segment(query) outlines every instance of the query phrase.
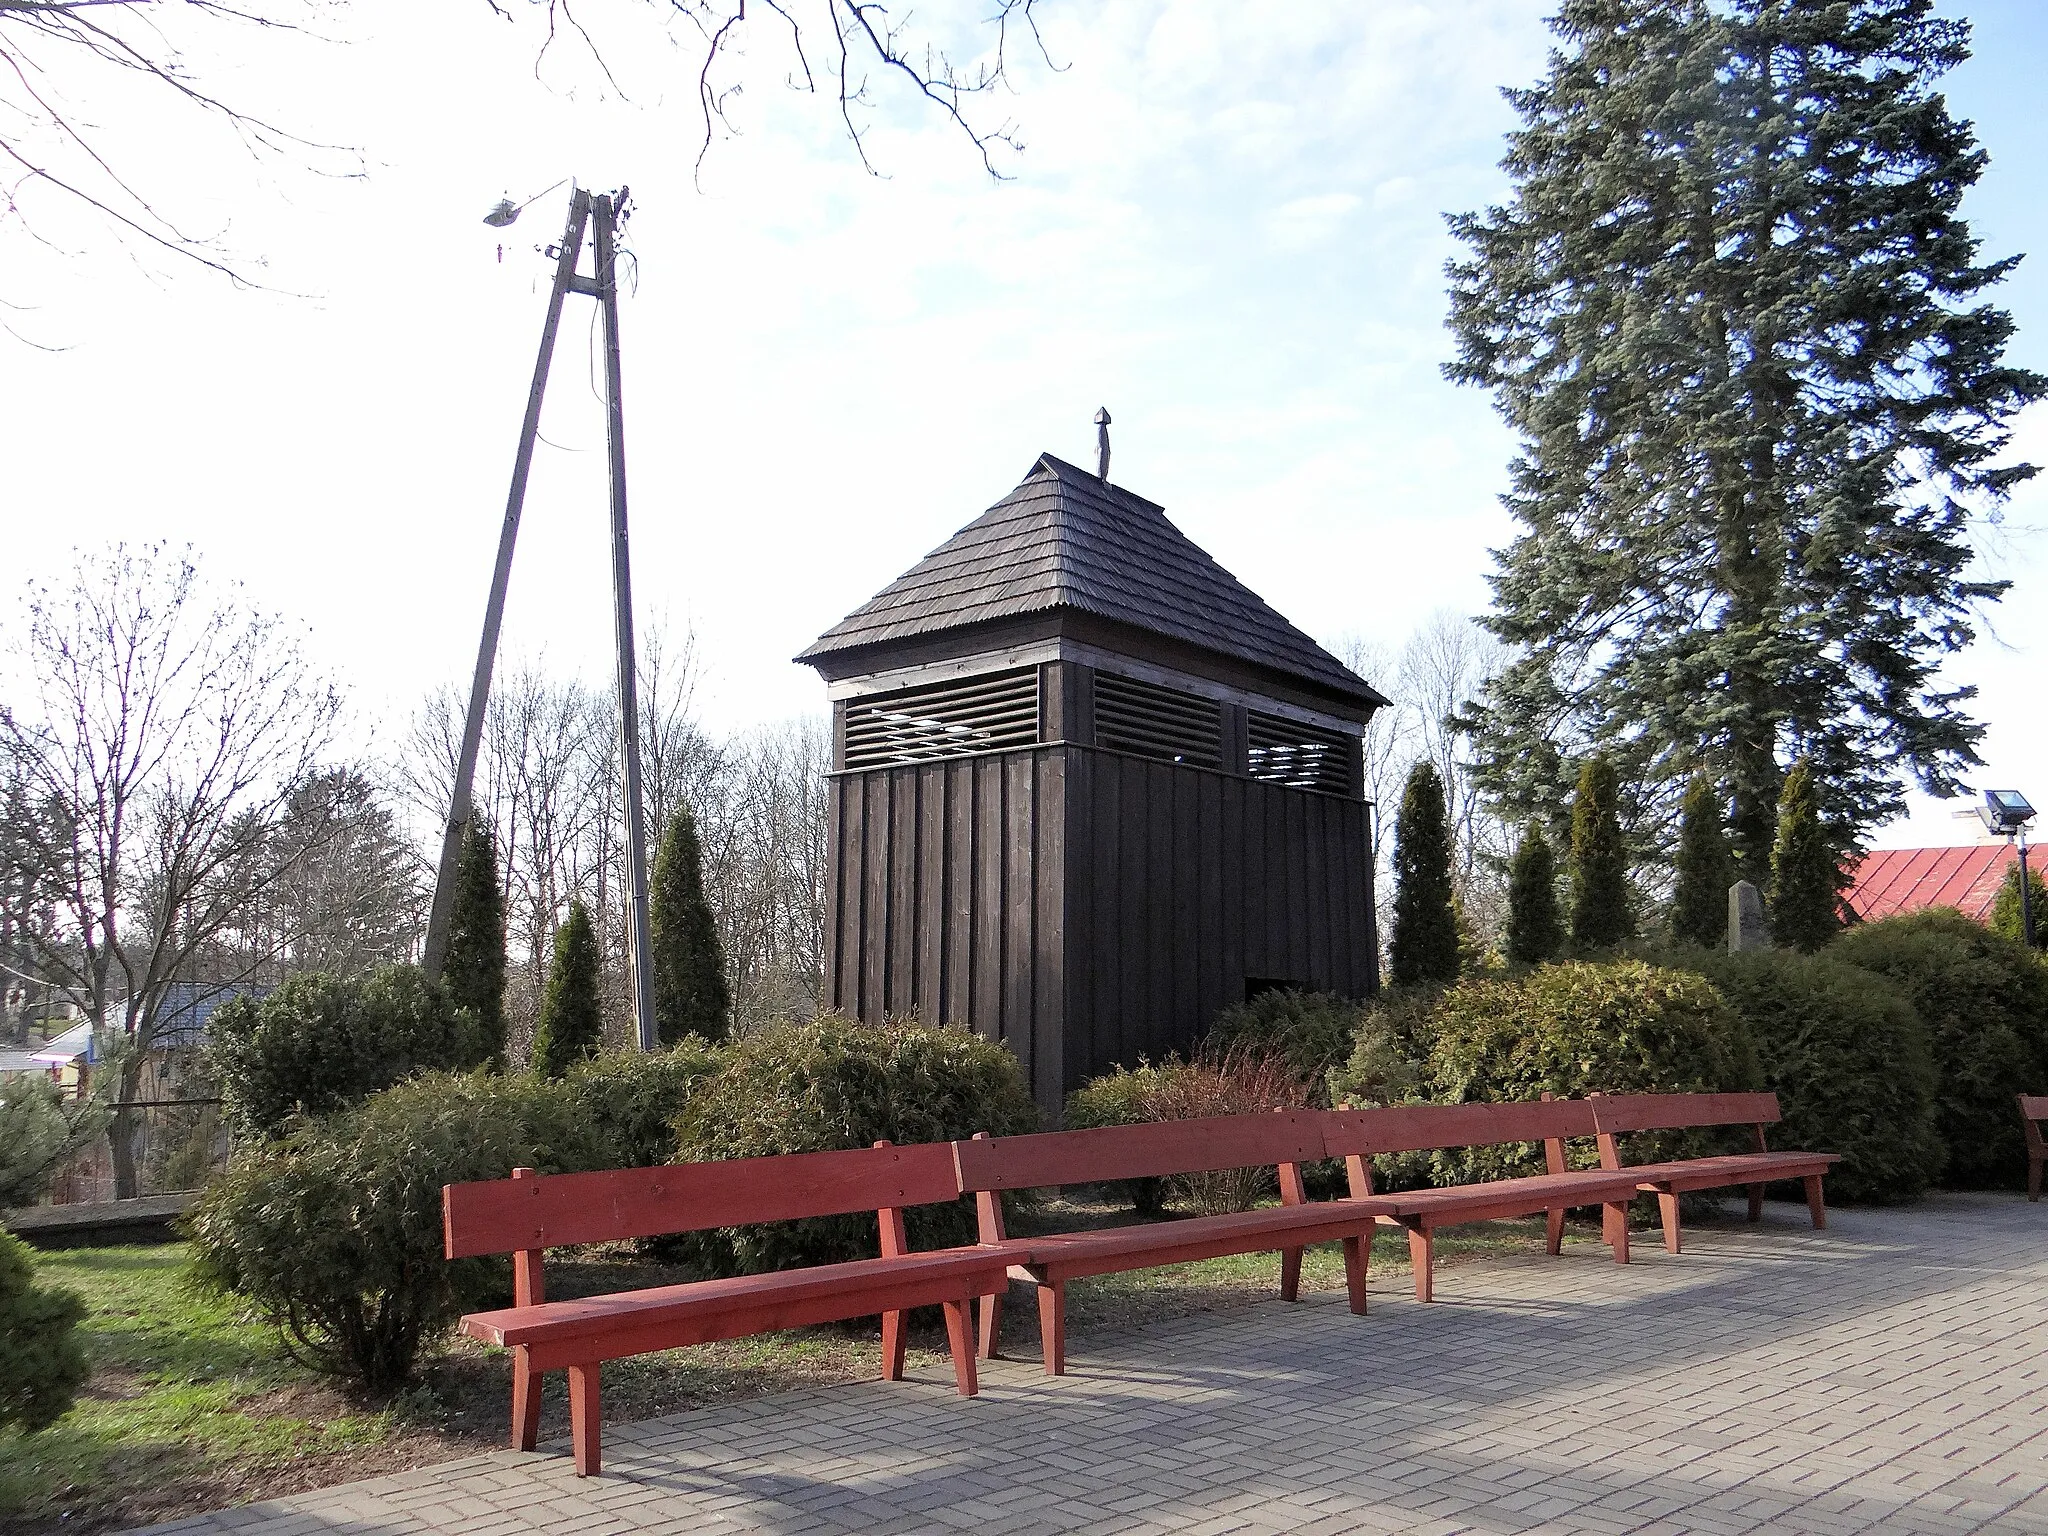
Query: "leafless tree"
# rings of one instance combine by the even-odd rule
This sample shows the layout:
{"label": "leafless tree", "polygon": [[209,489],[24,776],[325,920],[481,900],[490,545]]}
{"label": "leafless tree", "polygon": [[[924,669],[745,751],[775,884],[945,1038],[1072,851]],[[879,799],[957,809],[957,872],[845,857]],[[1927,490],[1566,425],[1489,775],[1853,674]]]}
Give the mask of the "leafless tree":
{"label": "leafless tree", "polygon": [[[292,834],[283,815],[313,775],[341,711],[338,694],[315,673],[280,620],[251,608],[239,592],[207,589],[189,555],[154,546],[83,557],[60,587],[31,586],[24,630],[12,647],[15,696],[0,708],[0,750],[34,812],[18,854],[36,862],[50,883],[58,921],[36,956],[37,969],[105,1036],[119,1037],[122,1102],[132,1098],[169,989],[216,947],[216,941],[306,857],[326,817],[310,817]],[[118,1194],[135,1193],[131,1121],[117,1113],[111,1131]]]}
{"label": "leafless tree", "polygon": [[[106,127],[108,103],[139,93],[142,104],[212,124],[259,163],[287,162],[332,175],[361,175],[358,152],[307,138],[215,92],[191,61],[202,49],[232,44],[234,34],[322,33],[339,22],[347,0],[0,0],[0,227],[48,245],[60,239],[72,212],[98,219],[130,246],[205,267],[239,285],[255,284],[260,263],[228,246],[224,230],[198,227],[177,210],[171,189],[136,178],[135,155]],[[752,15],[740,0],[484,0],[477,13],[534,30],[537,74],[569,47],[581,55],[576,78],[591,69],[621,95],[619,63],[671,54],[693,75],[703,123],[698,166],[721,134],[732,134],[755,28],[765,28],[758,56],[791,87],[830,99],[863,166],[875,172],[866,139],[882,91],[896,89],[929,104],[955,125],[992,176],[1002,176],[1001,155],[1021,149],[1012,121],[987,109],[1009,84],[1009,60],[1020,33],[1043,55],[1033,0],[991,0],[972,58],[956,58],[928,22],[912,31],[911,13],[864,0],[758,0]]]}

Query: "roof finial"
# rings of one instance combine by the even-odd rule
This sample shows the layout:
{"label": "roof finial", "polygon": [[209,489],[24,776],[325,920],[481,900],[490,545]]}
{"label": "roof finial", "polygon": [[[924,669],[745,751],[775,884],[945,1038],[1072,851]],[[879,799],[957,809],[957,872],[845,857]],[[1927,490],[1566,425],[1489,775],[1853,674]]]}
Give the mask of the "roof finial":
{"label": "roof finial", "polygon": [[1094,421],[1098,429],[1098,479],[1108,482],[1110,460],[1110,443],[1108,430],[1112,419],[1106,407],[1100,407],[1095,415]]}

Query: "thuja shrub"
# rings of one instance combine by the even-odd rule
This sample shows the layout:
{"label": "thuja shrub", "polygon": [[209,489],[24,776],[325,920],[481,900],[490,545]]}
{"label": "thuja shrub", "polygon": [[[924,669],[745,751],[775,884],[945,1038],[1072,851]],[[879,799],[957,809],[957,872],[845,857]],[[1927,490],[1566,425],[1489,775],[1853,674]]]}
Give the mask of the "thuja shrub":
{"label": "thuja shrub", "polygon": [[1930,1033],[1913,1006],[1888,981],[1832,955],[1772,950],[1756,952],[1694,951],[1672,961],[1703,972],[1742,1018],[1756,1047],[1764,1084],[1777,1094],[1784,1120],[1770,1134],[1773,1148],[1835,1152],[1843,1158],[1829,1176],[1829,1198],[1844,1203],[1899,1204],[1917,1199],[1941,1173],[1945,1154],[1935,1123],[1937,1077]]}
{"label": "thuja shrub", "polygon": [[1837,938],[1826,953],[1878,975],[1914,1007],[1929,1031],[1937,1075],[1935,1124],[1947,1153],[1944,1183],[1959,1188],[2018,1187],[2025,1173],[2024,1143],[2014,1098],[2021,1092],[2041,1092],[2048,1083],[2048,966],[2019,942],[1997,935],[1952,909],[1934,908],[1853,927]]}
{"label": "thuja shrub", "polygon": [[262,999],[238,997],[219,1008],[209,1022],[208,1065],[220,1086],[229,1117],[243,1138],[277,1135],[295,1115],[320,1116],[358,1102],[422,1070],[468,1069],[494,1057],[499,1046],[472,1012],[456,1006],[445,988],[412,965],[392,965],[355,979],[317,972],[295,975]]}
{"label": "thuja shrub", "polygon": [[676,1124],[701,1086],[723,1064],[721,1051],[695,1035],[686,1035],[671,1047],[646,1053],[632,1048],[605,1052],[575,1063],[566,1078],[586,1124],[607,1149],[609,1164],[615,1167],[647,1167],[671,1162],[677,1151]]}
{"label": "thuja shrub", "polygon": [[0,1432],[13,1425],[29,1435],[51,1426],[69,1410],[89,1374],[89,1361],[75,1329],[87,1313],[83,1301],[72,1291],[37,1283],[32,1252],[18,1239],[0,1230]]}
{"label": "thuja shrub", "polygon": [[203,1194],[187,1217],[196,1279],[203,1287],[240,1298],[280,1330],[288,1350],[305,1364],[383,1395],[407,1383],[423,1350],[435,1346],[462,1312],[507,1289],[503,1258],[443,1259],[442,1185],[505,1178],[516,1165],[563,1173],[607,1166],[613,1159],[570,1084],[529,1077],[441,1074],[417,1077],[340,1114],[301,1124],[287,1135],[241,1152]]}
{"label": "thuja shrub", "polygon": [[[1761,1086],[1756,1050],[1742,1021],[1707,979],[1695,973],[1624,959],[1547,965],[1508,977],[1467,980],[1443,992],[1431,1010],[1428,1085],[1436,1102],[1505,1101],[1606,1094],[1731,1091]],[[1541,1147],[1509,1146],[1440,1152],[1433,1159],[1439,1183],[1516,1176],[1545,1172]],[[1684,1133],[1659,1133],[1634,1138],[1630,1150],[1632,1161],[1691,1155],[1717,1146],[1722,1138]],[[1590,1163],[1590,1149],[1577,1147],[1574,1155]]]}
{"label": "thuja shrub", "polygon": [[[1007,1050],[960,1028],[929,1028],[909,1023],[859,1024],[838,1015],[806,1022],[777,1024],[755,1031],[724,1049],[722,1065],[698,1087],[677,1123],[677,1162],[870,1147],[878,1139],[902,1145],[1029,1132],[1038,1126],[1038,1114],[1019,1063]],[[699,1266],[716,1273],[742,1273],[844,1261],[878,1253],[877,1225],[873,1215],[849,1214],[700,1233],[689,1249]],[[971,1201],[910,1208],[905,1214],[909,1242],[918,1249],[974,1242],[976,1229]]]}
{"label": "thuja shrub", "polygon": [[1327,1074],[1351,1056],[1356,1034],[1369,1011],[1368,1006],[1328,992],[1309,993],[1291,989],[1276,989],[1220,1012],[1210,1032],[1209,1044],[1222,1054],[1237,1050],[1283,1057],[1292,1072],[1323,1102]]}

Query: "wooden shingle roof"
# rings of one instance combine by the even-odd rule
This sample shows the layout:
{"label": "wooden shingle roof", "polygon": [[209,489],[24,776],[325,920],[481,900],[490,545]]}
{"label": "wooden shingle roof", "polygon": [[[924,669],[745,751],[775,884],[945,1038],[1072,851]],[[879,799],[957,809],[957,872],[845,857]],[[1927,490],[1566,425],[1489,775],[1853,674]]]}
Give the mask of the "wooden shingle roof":
{"label": "wooden shingle roof", "polygon": [[1311,681],[1369,704],[1386,702],[1375,690],[1226,571],[1168,520],[1161,507],[1046,453],[1016,489],[815,641],[795,659],[804,663],[838,652],[921,637],[986,621],[1068,608],[1182,641],[1213,652]]}

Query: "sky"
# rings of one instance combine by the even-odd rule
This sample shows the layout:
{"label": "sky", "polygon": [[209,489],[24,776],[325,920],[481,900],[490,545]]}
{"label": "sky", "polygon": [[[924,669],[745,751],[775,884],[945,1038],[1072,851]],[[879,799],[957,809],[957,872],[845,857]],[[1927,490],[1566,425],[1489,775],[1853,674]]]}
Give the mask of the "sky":
{"label": "sky", "polygon": [[[153,96],[58,79],[94,116],[137,184],[168,189],[176,216],[265,264],[256,292],[142,253],[42,204],[43,246],[0,231],[0,296],[16,329],[56,352],[0,340],[0,587],[63,572],[75,550],[154,540],[193,546],[207,571],[304,626],[309,650],[349,691],[357,735],[388,748],[425,691],[469,675],[526,390],[567,190],[547,192],[504,232],[480,223],[500,194],[523,199],[568,176],[599,190],[630,184],[635,285],[621,313],[634,582],[639,623],[696,633],[703,722],[721,732],[823,709],[823,684],[790,656],[1018,483],[1042,450],[1088,463],[1098,405],[1113,413],[1114,480],[1155,501],[1223,565],[1326,645],[1357,636],[1392,649],[1436,612],[1482,609],[1513,443],[1484,394],[1445,382],[1444,215],[1504,197],[1502,87],[1536,79],[1549,46],[1544,5],[1517,0],[1230,5],[1218,0],[1052,0],[1043,13],[1048,63],[1019,50],[1012,92],[988,104],[1025,144],[992,181],[971,145],[933,109],[874,79],[866,172],[825,97],[786,89],[792,55],[762,26],[735,63],[737,127],[699,163],[694,61],[613,0],[599,37],[616,84],[568,46],[541,58],[531,16],[503,23],[484,5],[361,0],[324,16],[321,37],[206,33],[191,60],[218,92],[361,159],[310,151],[255,168],[230,139]],[[611,641],[603,435],[589,300],[569,300],[505,619],[505,657],[603,680]],[[1948,7],[1975,22],[1977,54],[1945,87],[1993,159],[1965,209],[1990,254],[2037,251],[2000,294],[2021,322],[2013,360],[2048,372],[2048,173],[2034,101],[2048,65],[2048,10],[2011,0]],[[2015,588],[1949,678],[1981,688],[1986,785],[2015,785],[2048,805],[2038,678],[2048,647],[2044,485],[2024,488],[1983,536],[1982,568]],[[1952,806],[1918,799],[1879,845],[1970,841]],[[911,17],[972,49],[978,5]],[[2016,452],[2048,462],[2048,405],[2019,419]]]}

